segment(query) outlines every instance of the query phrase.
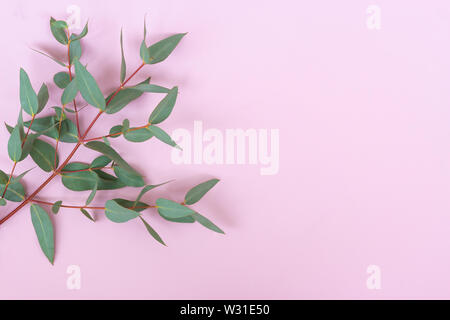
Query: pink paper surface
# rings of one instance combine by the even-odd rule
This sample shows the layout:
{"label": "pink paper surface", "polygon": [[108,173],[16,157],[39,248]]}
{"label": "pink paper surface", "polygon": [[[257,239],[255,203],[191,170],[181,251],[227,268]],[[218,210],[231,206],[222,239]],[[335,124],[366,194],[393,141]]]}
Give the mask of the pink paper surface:
{"label": "pink paper surface", "polygon": [[[246,158],[243,164],[205,164],[173,164],[171,148],[153,139],[141,144],[128,143],[121,138],[110,141],[152,184],[176,178],[175,182],[147,194],[143,199],[151,203],[161,195],[180,202],[188,188],[213,176],[222,180],[195,208],[226,231],[225,237],[200,226],[168,223],[151,210],[144,214],[169,246],[164,248],[150,237],[138,220],[118,225],[107,220],[101,211],[93,212],[99,221],[92,223],[76,210],[64,209],[52,217],[56,232],[56,264],[51,267],[39,248],[27,207],[0,227],[0,298],[112,299],[345,299],[450,298],[450,197],[450,125],[450,61],[449,39],[450,3],[446,1],[262,1],[45,1],[0,2],[0,21],[2,48],[0,54],[1,120],[14,125],[19,107],[19,67],[26,69],[36,90],[43,81],[50,87],[50,106],[58,105],[61,93],[51,79],[63,68],[28,48],[37,48],[65,60],[66,49],[54,40],[49,29],[49,16],[66,20],[70,4],[79,7],[82,26],[89,18],[89,34],[83,41],[83,60],[106,94],[119,85],[120,54],[119,35],[122,26],[129,74],[140,65],[139,52],[145,13],[147,17],[149,44],[177,32],[189,32],[172,55],[163,63],[145,67],[132,83],[151,77],[153,83],[169,87],[179,85],[180,94],[173,115],[160,126],[170,133],[184,127],[194,137],[194,121],[201,121],[204,130],[224,135],[228,129],[253,129],[259,132],[279,131],[279,169],[262,176],[259,157],[254,165]],[[89,136],[100,136],[127,117],[133,125],[141,125],[162,96],[150,93],[113,116],[103,116]],[[84,203],[88,193],[73,193],[63,188],[58,177],[36,197],[48,201],[62,200],[68,204]],[[140,190],[129,188],[99,193],[93,204],[103,205],[106,200],[119,196],[134,199]],[[7,173],[12,168],[6,149],[9,135],[3,127],[0,131],[0,168]],[[26,188],[30,193],[47,177],[38,167],[25,176]],[[367,24],[370,4],[381,10],[381,29],[370,29]],[[369,265],[378,267],[381,288],[374,289],[367,285]],[[69,289],[70,266],[79,266],[81,288]],[[83,129],[97,112],[89,106],[81,112]],[[96,154],[82,147],[73,160],[91,160]],[[17,174],[36,165],[30,159],[20,163]],[[15,207],[12,203],[0,209],[2,217]],[[66,145],[62,157],[70,151]]]}

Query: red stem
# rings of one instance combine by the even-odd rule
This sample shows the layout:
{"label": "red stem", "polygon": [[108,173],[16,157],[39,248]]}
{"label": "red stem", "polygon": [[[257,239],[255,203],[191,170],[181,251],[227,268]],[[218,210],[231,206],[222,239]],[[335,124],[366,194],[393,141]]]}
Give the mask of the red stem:
{"label": "red stem", "polygon": [[[102,210],[105,210],[105,207],[93,206],[81,206],[67,205],[63,205],[63,204],[59,206],[63,208],[82,209]],[[32,199],[31,202],[33,202],[45,205],[53,206],[55,204],[51,202],[50,202]],[[133,206],[128,208],[131,209],[141,209],[152,208],[156,208],[156,206],[152,206],[150,205],[148,206]]]}
{"label": "red stem", "polygon": [[73,173],[89,171],[96,170],[109,169],[113,169],[113,167],[93,167],[95,168],[90,168],[77,170],[69,171],[62,171],[59,173],[64,174]]}

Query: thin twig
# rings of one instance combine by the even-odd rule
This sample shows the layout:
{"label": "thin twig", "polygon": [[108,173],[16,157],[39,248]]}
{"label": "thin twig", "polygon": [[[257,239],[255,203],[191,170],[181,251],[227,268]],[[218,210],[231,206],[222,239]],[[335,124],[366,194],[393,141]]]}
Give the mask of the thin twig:
{"label": "thin twig", "polygon": [[[79,209],[84,209],[101,210],[105,210],[105,207],[95,206],[83,206],[69,205],[65,205],[61,204],[60,207],[64,208]],[[39,200],[33,199],[29,201],[44,205],[53,206],[55,203]],[[153,208],[157,208],[157,206],[147,205],[149,206],[134,206],[127,208],[130,209],[142,209]]]}

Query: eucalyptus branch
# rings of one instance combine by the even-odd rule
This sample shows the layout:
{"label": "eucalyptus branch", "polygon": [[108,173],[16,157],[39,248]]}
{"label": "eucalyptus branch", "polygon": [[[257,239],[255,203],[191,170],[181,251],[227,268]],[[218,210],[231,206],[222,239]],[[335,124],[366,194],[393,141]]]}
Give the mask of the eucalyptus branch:
{"label": "eucalyptus branch", "polygon": [[[12,169],[9,175],[0,170],[0,205],[5,206],[8,201],[19,202],[18,206],[0,219],[0,226],[29,203],[32,222],[41,248],[50,262],[54,262],[54,226],[48,214],[41,206],[51,206],[51,211],[56,214],[61,208],[77,209],[90,220],[96,221],[87,210],[103,210],[107,218],[112,222],[121,223],[133,220],[141,221],[150,235],[161,244],[166,245],[159,235],[142,216],[140,212],[149,208],[157,209],[159,216],[169,222],[184,223],[192,223],[197,222],[209,229],[219,233],[224,232],[208,219],[189,207],[198,202],[206,193],[218,183],[219,179],[211,179],[195,186],[187,192],[182,203],[163,198],[157,198],[154,205],[150,205],[140,200],[146,193],[169,182],[149,186],[141,175],[111,145],[108,139],[122,135],[128,142],[143,142],[153,138],[173,147],[179,147],[160,126],[172,113],[178,94],[178,86],[170,89],[150,83],[150,77],[138,84],[126,86],[145,65],[159,63],[165,60],[177,46],[185,34],[176,34],[151,45],[146,44],[146,29],[144,25],[144,38],[139,49],[142,63],[130,76],[126,77],[126,66],[121,32],[120,37],[121,55],[120,86],[105,98],[95,79],[80,60],[82,55],[81,40],[89,33],[87,24],[79,35],[70,33],[66,22],[50,18],[50,29],[55,39],[66,47],[68,63],[66,64],[43,53],[62,66],[67,68],[67,72],[59,72],[52,77],[56,85],[63,90],[61,97],[61,106],[53,107],[55,115],[44,117],[36,117],[44,109],[49,99],[48,88],[44,83],[36,94],[27,73],[22,68],[20,72],[20,99],[21,107],[17,124],[13,127],[6,125],[10,135],[8,143],[8,154],[13,163]],[[121,125],[114,126],[106,136],[87,138],[91,130],[103,114],[115,114],[145,93],[163,94],[164,96],[151,113],[145,125],[131,127],[129,119],[124,119]],[[70,191],[91,191],[84,205],[65,205],[62,200],[51,202],[34,199],[58,175],[61,179],[62,185]],[[28,171],[14,177],[17,164],[29,156],[44,171],[51,174],[29,195],[21,181]],[[142,188],[135,199],[112,198],[102,206],[94,206],[90,205],[98,192],[118,190],[126,187]],[[81,133],[76,97],[79,93],[88,106],[99,110],[83,133]],[[89,163],[71,161],[81,145],[97,152],[99,156]],[[68,156],[59,164],[58,150],[63,147],[63,143],[74,144]],[[76,125],[66,116],[66,112],[75,113]],[[24,122],[22,118],[22,110],[31,116],[31,120]],[[41,139],[41,135],[55,140],[55,146]],[[73,102],[74,111],[66,106]]]}

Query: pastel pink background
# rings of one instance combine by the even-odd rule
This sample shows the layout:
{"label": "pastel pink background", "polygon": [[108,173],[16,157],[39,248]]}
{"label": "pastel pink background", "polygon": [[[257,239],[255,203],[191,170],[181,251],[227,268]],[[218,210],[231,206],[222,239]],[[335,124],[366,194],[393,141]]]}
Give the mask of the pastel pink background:
{"label": "pastel pink background", "polygon": [[[179,201],[190,186],[214,176],[222,181],[195,207],[227,231],[224,237],[196,225],[168,224],[150,210],[146,215],[168,244],[167,249],[152,240],[137,220],[122,225],[111,223],[98,211],[95,225],[70,208],[52,217],[56,230],[56,261],[52,268],[41,252],[26,208],[0,228],[0,298],[44,298],[207,299],[414,298],[450,298],[450,123],[450,54],[449,39],[450,4],[446,1],[259,1],[110,1],[41,1],[0,2],[0,28],[2,32],[2,49],[0,53],[1,121],[15,122],[19,104],[19,67],[26,68],[36,89],[44,81],[50,86],[52,106],[61,98],[51,79],[62,68],[27,47],[40,48],[64,59],[65,49],[53,40],[48,27],[48,17],[67,18],[66,7],[71,3],[80,6],[83,24],[89,18],[89,33],[84,42],[83,59],[106,93],[118,85],[120,61],[119,33],[122,26],[129,72],[139,65],[138,47],[142,38],[143,17],[147,13],[150,43],[176,32],[190,32],[166,62],[143,69],[136,82],[152,74],[154,84],[180,87],[180,95],[173,116],[161,126],[169,132],[177,128],[192,129],[194,119],[203,121],[205,128],[233,128],[280,129],[280,169],[277,175],[261,176],[257,165],[172,165],[169,147],[153,140],[142,144],[130,144],[121,139],[112,141],[152,184],[176,178],[176,182],[144,197],[149,203],[162,194]],[[102,135],[126,116],[137,126],[150,112],[161,96],[149,95],[126,108],[126,113],[103,118],[90,136]],[[55,180],[39,195],[39,199],[80,203],[87,195],[69,192]],[[370,31],[366,26],[366,8],[373,3],[382,8],[382,30]],[[366,267],[373,264],[381,266],[382,290],[368,290]],[[82,276],[81,290],[66,289],[67,266],[80,265]],[[11,165],[6,152],[7,131],[0,129],[1,169],[8,172]],[[35,168],[25,179],[30,192],[47,176]],[[100,205],[115,193],[106,191],[94,200]],[[94,153],[83,150],[74,159],[91,159]],[[139,191],[128,187],[120,195],[134,197]],[[85,109],[84,127],[96,112]],[[35,165],[29,160],[22,163],[18,173]]]}

